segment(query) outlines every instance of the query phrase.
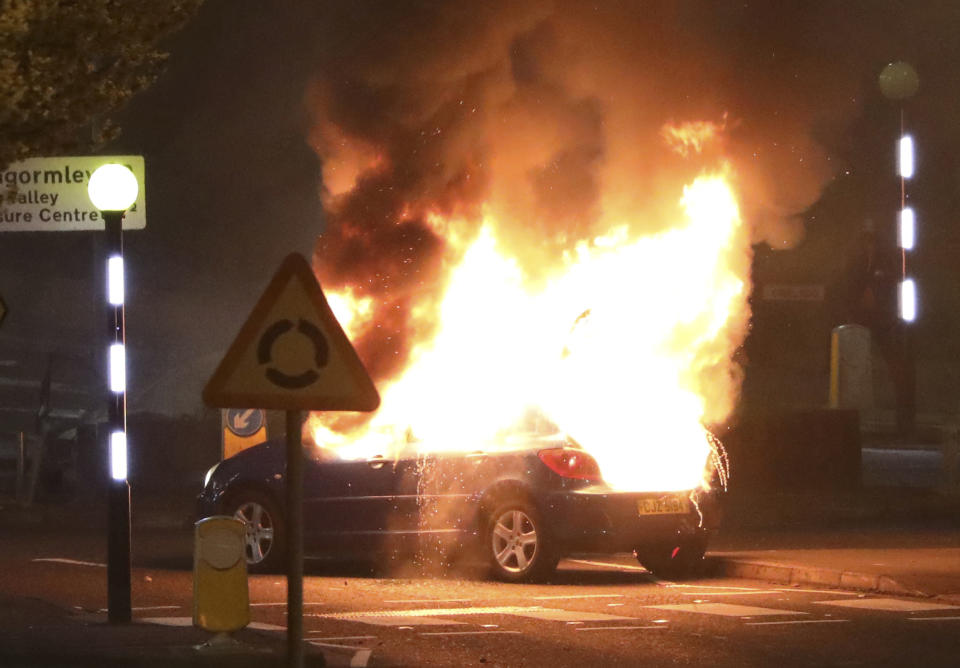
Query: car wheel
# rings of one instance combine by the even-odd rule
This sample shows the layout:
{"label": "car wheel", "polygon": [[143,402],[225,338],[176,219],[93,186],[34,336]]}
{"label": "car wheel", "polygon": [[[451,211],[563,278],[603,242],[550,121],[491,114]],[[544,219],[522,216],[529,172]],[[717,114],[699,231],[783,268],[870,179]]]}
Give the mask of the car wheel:
{"label": "car wheel", "polygon": [[694,537],[681,539],[672,542],[654,545],[647,545],[636,548],[635,555],[641,565],[657,577],[668,579],[686,579],[698,575],[703,569],[707,541],[705,536],[699,535]]}
{"label": "car wheel", "polygon": [[256,573],[282,570],[284,566],[283,559],[285,534],[282,517],[279,508],[273,499],[266,494],[253,490],[241,492],[234,496],[228,506],[228,513],[246,524],[245,543],[245,551],[248,571]]}
{"label": "car wheel", "polygon": [[484,544],[493,574],[498,579],[510,582],[540,581],[555,572],[558,560],[540,514],[534,505],[524,500],[514,500],[500,504],[489,514],[484,535]]}

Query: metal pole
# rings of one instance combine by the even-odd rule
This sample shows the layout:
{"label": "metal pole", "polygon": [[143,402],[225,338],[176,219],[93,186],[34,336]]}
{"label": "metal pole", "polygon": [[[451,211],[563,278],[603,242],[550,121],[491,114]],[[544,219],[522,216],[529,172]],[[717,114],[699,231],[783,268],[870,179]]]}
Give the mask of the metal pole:
{"label": "metal pole", "polygon": [[[131,601],[131,560],[130,539],[131,533],[130,488],[127,478],[116,480],[111,472],[109,480],[108,503],[108,562],[107,566],[108,602],[108,619],[110,623],[128,623],[132,620]],[[108,452],[112,454],[112,434],[118,431],[126,433],[126,391],[113,392],[108,381]],[[122,221],[125,214],[121,211],[101,211],[105,221],[107,258],[123,255],[122,236]],[[124,304],[120,303],[109,308],[107,347],[116,343],[125,344],[125,319]]]}
{"label": "metal pole", "polygon": [[302,416],[300,410],[287,410],[286,415],[286,450],[287,470],[286,493],[287,535],[287,580],[288,588],[287,617],[288,665],[291,668],[302,668],[304,658],[303,635],[303,543],[302,536],[303,514],[303,451],[301,443]]}
{"label": "metal pole", "polygon": [[[896,419],[898,432],[902,435],[913,435],[916,427],[916,385],[915,352],[913,341],[913,325],[900,318],[897,323],[900,335],[898,344],[900,357],[898,378]],[[901,243],[900,253],[901,287],[908,276],[907,251]],[[900,212],[906,208],[906,179],[900,169]],[[905,136],[905,114],[904,107],[900,107],[900,139]]]}

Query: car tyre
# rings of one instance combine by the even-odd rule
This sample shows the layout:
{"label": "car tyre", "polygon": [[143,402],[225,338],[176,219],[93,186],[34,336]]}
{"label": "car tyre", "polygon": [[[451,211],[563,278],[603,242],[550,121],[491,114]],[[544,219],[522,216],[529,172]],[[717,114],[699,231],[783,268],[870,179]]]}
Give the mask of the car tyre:
{"label": "car tyre", "polygon": [[640,564],[658,578],[677,580],[688,579],[696,576],[702,572],[704,565],[704,558],[707,542],[705,534],[660,544],[640,546],[635,549],[635,555]]}
{"label": "car tyre", "polygon": [[534,504],[522,499],[514,499],[497,505],[488,515],[483,538],[483,543],[493,576],[506,582],[531,582],[542,581],[554,573],[559,560],[540,513]]}
{"label": "car tyre", "polygon": [[233,495],[227,505],[227,514],[243,521],[246,525],[245,542],[245,553],[248,571],[253,573],[278,572],[284,569],[285,526],[279,506],[270,495],[256,490],[244,490]]}

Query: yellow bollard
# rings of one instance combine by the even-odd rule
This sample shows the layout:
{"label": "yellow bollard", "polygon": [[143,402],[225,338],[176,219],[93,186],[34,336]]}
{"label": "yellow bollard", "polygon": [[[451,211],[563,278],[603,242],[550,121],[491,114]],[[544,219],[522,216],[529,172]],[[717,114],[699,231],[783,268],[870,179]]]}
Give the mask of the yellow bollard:
{"label": "yellow bollard", "polygon": [[248,585],[245,554],[245,524],[240,520],[226,516],[216,516],[199,520],[195,525],[193,624],[211,632],[231,632],[245,627],[250,621]]}

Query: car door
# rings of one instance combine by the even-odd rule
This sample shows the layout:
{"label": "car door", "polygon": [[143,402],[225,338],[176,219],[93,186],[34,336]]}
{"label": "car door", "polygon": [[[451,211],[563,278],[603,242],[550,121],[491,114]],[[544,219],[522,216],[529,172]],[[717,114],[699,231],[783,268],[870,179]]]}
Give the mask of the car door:
{"label": "car door", "polygon": [[304,469],[304,538],[308,553],[318,552],[329,553],[369,552],[380,547],[388,527],[396,488],[394,463],[379,456],[358,460],[331,460],[323,461],[307,458]]}
{"label": "car door", "polygon": [[483,487],[484,467],[487,457],[482,453],[435,453],[400,460],[397,464],[396,479],[397,486],[393,526],[394,531],[401,531],[411,534],[418,534],[421,539],[432,537],[444,542],[448,539],[459,539],[460,534],[474,530],[476,521],[476,492]]}

